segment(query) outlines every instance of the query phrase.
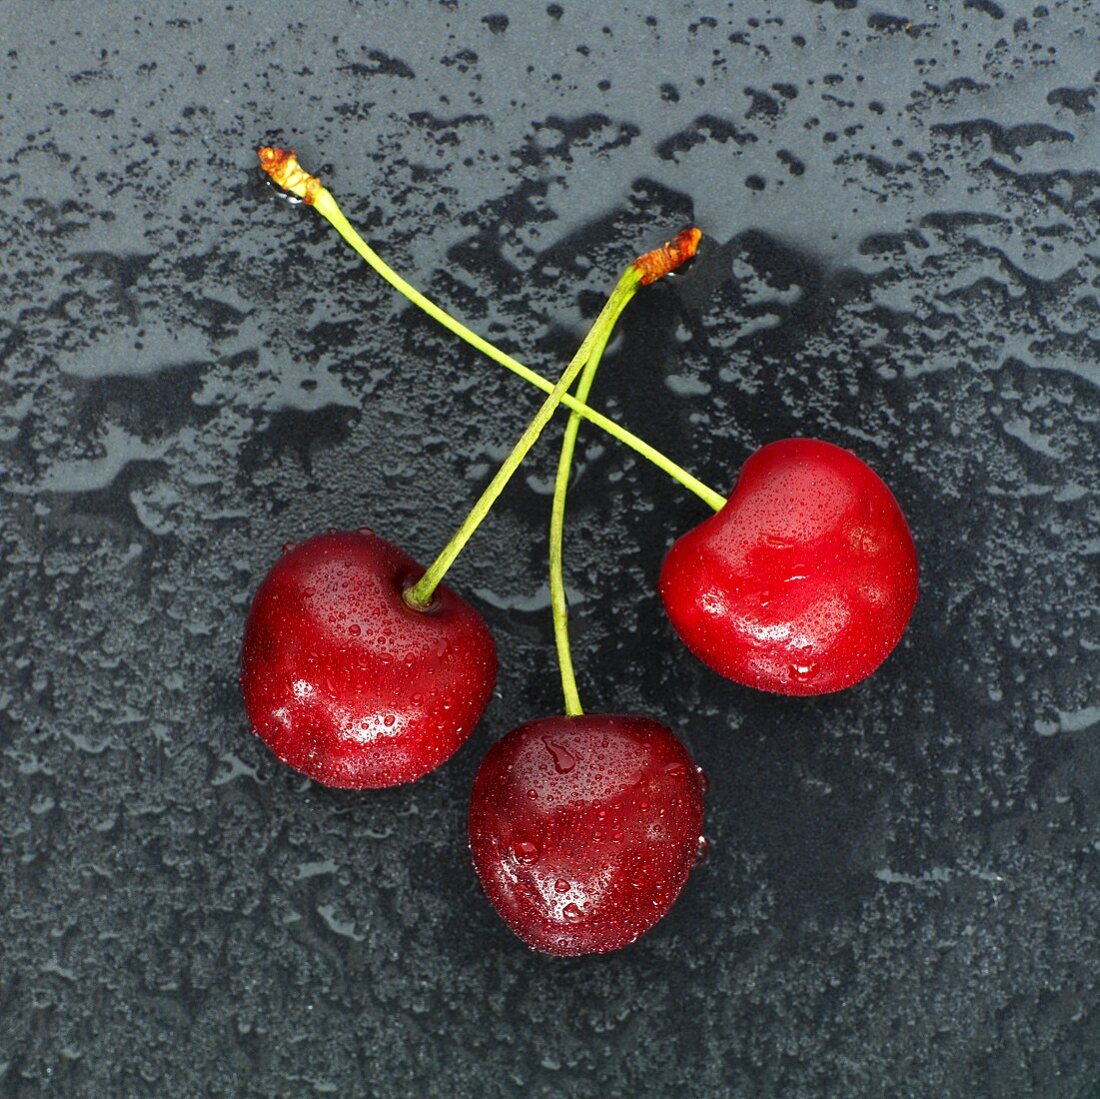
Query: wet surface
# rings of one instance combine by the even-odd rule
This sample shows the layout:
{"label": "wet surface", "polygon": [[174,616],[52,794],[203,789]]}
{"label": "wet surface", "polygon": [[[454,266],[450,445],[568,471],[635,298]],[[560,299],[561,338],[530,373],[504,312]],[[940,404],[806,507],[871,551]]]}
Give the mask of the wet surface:
{"label": "wet surface", "polygon": [[[1091,1096],[1100,1084],[1100,779],[1097,604],[1100,299],[1100,81],[1095,4],[927,4],[912,12],[834,0],[700,16],[695,5],[430,5],[24,6],[0,50],[0,544],[2,548],[0,1080],[4,1094],[341,1094],[484,1096]],[[554,447],[544,441],[450,575],[485,613],[501,651],[499,690],[481,726],[456,759],[414,787],[358,796],[322,790],[282,767],[247,730],[235,680],[244,610],[280,546],[325,528],[369,525],[425,562],[435,554],[536,406],[538,396],[398,301],[316,217],[258,183],[253,148],[272,141],[295,146],[389,261],[481,332],[550,374],[567,359],[623,263],[694,220],[709,237],[690,273],[637,299],[610,350],[593,399],[723,492],[756,446],[795,433],[850,446],[886,478],[908,515],[922,560],[922,597],[903,645],[868,683],[824,700],[773,699],[716,679],[677,644],[652,588],[666,547],[706,509],[617,444],[583,429],[566,546],[581,694],[589,709],[642,711],[678,730],[708,775],[708,853],[670,915],[636,946],[604,959],[553,960],[527,953],[480,895],[464,840],[467,793],[486,746],[516,724],[559,708],[543,560]]]}

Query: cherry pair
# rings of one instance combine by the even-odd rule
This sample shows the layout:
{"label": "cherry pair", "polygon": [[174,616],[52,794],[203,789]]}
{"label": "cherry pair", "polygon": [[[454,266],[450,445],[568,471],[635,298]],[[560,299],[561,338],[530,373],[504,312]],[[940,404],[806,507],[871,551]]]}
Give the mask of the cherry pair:
{"label": "cherry pair", "polygon": [[[464,742],[486,707],[498,669],[493,639],[480,615],[442,584],[428,612],[411,610],[402,591],[424,571],[398,548],[366,530],[328,533],[285,551],[256,594],[246,629],[241,682],[252,727],[282,761],[328,786],[363,788],[407,783],[440,765]],[[471,802],[470,825],[475,867],[495,907],[529,945],[562,955],[614,949],[635,939],[669,908],[690,873],[703,816],[700,778],[688,753],[668,729],[644,718],[601,715],[542,719],[515,730],[493,746],[478,773]]]}
{"label": "cherry pair", "polygon": [[[583,402],[615,319],[638,286],[657,278],[694,252],[697,230],[632,264],[556,387],[475,336],[390,272],[344,220],[330,195],[288,155],[265,149],[260,157],[275,180],[315,206],[384,277],[458,335],[550,392],[550,397],[461,530],[426,573],[398,548],[366,531],[325,535],[287,550],[258,590],[246,629],[241,682],[253,729],[287,762],[325,784],[360,788],[412,781],[447,759],[469,735],[487,703],[497,672],[495,645],[481,617],[439,581],[561,400],[574,411],[563,444],[551,531],[551,582],[567,715],[531,723],[511,732],[488,753],[476,780],[469,818],[474,864],[490,899],[521,938],[538,949],[560,954],[606,951],[632,941],[668,910],[689,874],[702,824],[702,785],[688,753],[670,731],[649,719],[619,715],[582,716],[569,658],[560,562],[564,495],[578,414],[596,422],[656,462],[720,511],[674,544],[661,573],[660,591],[671,620],[692,651],[722,674],[747,685],[788,694],[817,694],[851,685],[872,672],[900,639],[916,597],[916,561],[907,527],[888,489],[865,464],[840,448],[804,439],[775,443],[750,458],[728,502]],[[583,368],[576,398],[565,394]]]}

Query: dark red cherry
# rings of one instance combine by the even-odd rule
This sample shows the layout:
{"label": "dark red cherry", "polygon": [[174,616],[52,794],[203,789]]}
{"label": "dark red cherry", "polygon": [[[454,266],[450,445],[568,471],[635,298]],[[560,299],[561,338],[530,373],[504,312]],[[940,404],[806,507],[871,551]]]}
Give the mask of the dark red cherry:
{"label": "dark red cherry", "polygon": [[283,761],[324,785],[358,789],[410,783],[447,760],[469,736],[488,703],[498,670],[494,640],[480,615],[447,587],[439,585],[430,608],[420,613],[405,602],[403,592],[425,571],[401,549],[370,532],[330,532],[287,549],[259,586],[246,623],[242,659],[241,689],[253,730]]}
{"label": "dark red cherry", "polygon": [[658,587],[671,622],[689,649],[714,670],[740,684],[786,695],[817,695],[849,687],[871,674],[897,645],[910,619],[917,596],[918,568],[914,544],[903,514],[887,486],[865,463],[844,448],[811,439],[786,439],[765,446],[749,457],[724,508],[674,543],[664,562]]}
{"label": "dark red cherry", "polygon": [[494,907],[524,943],[545,953],[562,956],[610,952],[634,941],[670,910],[696,862],[703,822],[703,777],[683,745],[667,727],[647,718],[629,714],[541,718],[511,731],[489,751],[476,776],[469,813],[469,837],[475,869]]}

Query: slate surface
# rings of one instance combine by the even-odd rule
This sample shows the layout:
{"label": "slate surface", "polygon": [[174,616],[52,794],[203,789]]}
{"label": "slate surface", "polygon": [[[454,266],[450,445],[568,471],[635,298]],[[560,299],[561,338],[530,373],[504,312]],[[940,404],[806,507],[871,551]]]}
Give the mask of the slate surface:
{"label": "slate surface", "polygon": [[[1100,1079],[1097,517],[1100,314],[1100,6],[967,3],[585,4],[7,4],[0,15],[0,599],[0,838],[0,1088],[4,1095],[751,1096],[1089,1097]],[[479,894],[463,839],[467,791],[485,747],[517,722],[559,708],[544,573],[544,529],[555,448],[548,438],[451,574],[489,619],[502,653],[499,692],[476,735],[451,763],[413,788],[355,796],[322,790],[281,767],[247,731],[235,684],[239,641],[248,598],[283,543],[328,527],[370,525],[425,561],[433,556],[536,405],[535,393],[424,321],[363,268],[318,218],[259,185],[252,149],[270,140],[295,145],[390,261],[483,332],[549,373],[567,358],[623,263],[694,219],[711,240],[690,275],[639,298],[625,319],[593,398],[723,491],[753,447],[794,432],[851,446],[884,475],[907,510],[922,557],[922,600],[900,651],[864,686],[818,701],[773,699],[717,680],[677,645],[652,590],[663,552],[705,509],[619,446],[585,430],[566,546],[582,694],[591,709],[641,710],[675,726],[709,773],[709,855],[669,917],[635,947],[605,959],[551,960],[527,953]]]}

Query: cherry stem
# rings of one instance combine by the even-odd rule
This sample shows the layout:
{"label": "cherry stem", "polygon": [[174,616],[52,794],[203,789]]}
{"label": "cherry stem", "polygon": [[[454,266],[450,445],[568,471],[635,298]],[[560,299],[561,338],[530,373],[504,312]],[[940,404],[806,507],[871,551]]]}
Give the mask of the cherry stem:
{"label": "cherry stem", "polygon": [[[549,538],[549,578],[554,635],[564,698],[564,709],[567,716],[581,716],[583,712],[577,688],[571,652],[568,624],[568,608],[563,575],[563,545],[565,506],[575,447],[581,416],[572,411],[565,428],[562,439],[552,504]],[[601,334],[577,382],[575,394],[580,401],[586,400],[612,331],[610,328]]]}
{"label": "cherry stem", "polygon": [[436,588],[457,556],[485,517],[504,488],[540,435],[601,339],[610,332],[621,313],[643,282],[644,273],[632,264],[623,274],[579,348],[557,383],[454,535],[417,583],[405,592],[406,602],[418,609],[427,609]]}
{"label": "cherry stem", "polygon": [[[568,629],[568,608],[563,577],[563,545],[565,506],[581,416],[574,412],[569,417],[562,439],[552,504],[549,538],[549,576],[553,625],[564,698],[565,715],[570,717],[583,715],[575,678]],[[639,257],[632,266],[641,274],[640,285],[647,285],[676,269],[695,254],[701,235],[697,228],[692,227],[681,232],[671,241]],[[602,330],[577,381],[575,395],[582,402],[586,401],[613,329],[613,325]]]}
{"label": "cherry stem", "polygon": [[[294,154],[283,150],[265,147],[258,151],[263,168],[279,186],[291,192],[316,209],[371,268],[404,297],[455,335],[494,361],[548,394],[554,392],[554,384],[474,332],[412,286],[392,269],[365,242],[343,214],[331,193],[300,167]],[[629,430],[567,393],[562,398],[561,403],[638,453],[697,496],[717,512],[725,505],[726,498]],[[643,271],[643,284],[650,280]]]}

